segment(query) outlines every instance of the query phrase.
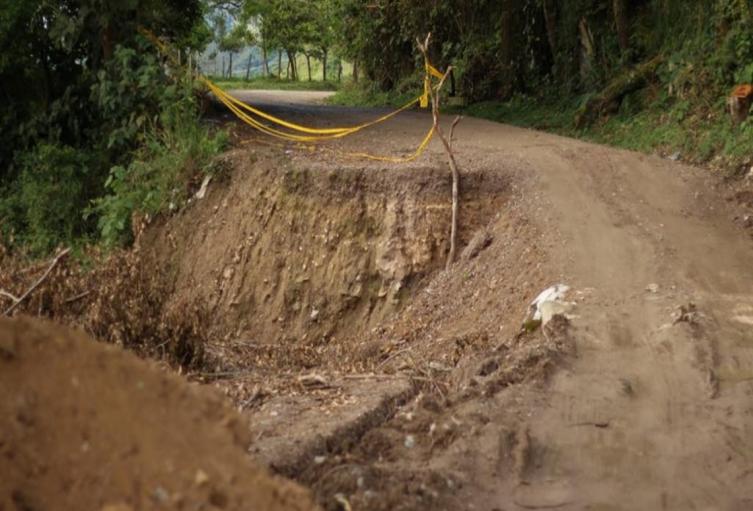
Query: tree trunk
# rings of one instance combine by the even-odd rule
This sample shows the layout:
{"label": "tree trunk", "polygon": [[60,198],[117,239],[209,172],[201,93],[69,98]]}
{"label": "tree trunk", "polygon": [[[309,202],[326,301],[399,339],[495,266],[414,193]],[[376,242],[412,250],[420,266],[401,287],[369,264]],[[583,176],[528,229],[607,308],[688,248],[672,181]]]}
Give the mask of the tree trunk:
{"label": "tree trunk", "polygon": [[267,79],[270,75],[267,50],[265,45],[262,45],[263,70],[265,76]]}
{"label": "tree trunk", "polygon": [[323,69],[322,73],[323,77],[323,81],[326,82],[327,80],[327,72],[328,56],[328,52],[325,48],[325,50],[323,50],[323,56],[322,61]]}
{"label": "tree trunk", "polygon": [[630,49],[630,43],[629,10],[627,0],[613,0],[613,7],[615,23],[617,31],[620,48],[625,55]]}
{"label": "tree trunk", "polygon": [[102,55],[104,60],[107,61],[111,58],[114,52],[115,38],[114,32],[111,26],[108,24],[102,32],[101,37],[101,41]]}
{"label": "tree trunk", "polygon": [[501,91],[502,98],[508,98],[513,92],[515,85],[513,81],[514,74],[514,63],[515,59],[514,42],[513,0],[502,0],[502,6],[500,24],[500,48],[499,53],[502,66],[502,72],[503,76],[508,77]]}
{"label": "tree trunk", "polygon": [[248,59],[246,73],[245,80],[248,81],[250,80],[251,69],[252,67],[252,62],[253,50],[251,50]]}
{"label": "tree trunk", "polygon": [[579,30],[580,46],[580,71],[582,83],[587,83],[592,76],[595,53],[595,44],[593,36],[587,21],[585,17],[582,17],[579,22],[578,26]]}
{"label": "tree trunk", "polygon": [[229,57],[229,63],[228,70],[227,74],[228,78],[232,78],[233,68],[233,52],[230,52]]}
{"label": "tree trunk", "polygon": [[306,54],[307,67],[308,75],[308,81],[310,82],[312,81],[311,64],[311,59],[309,54]]}
{"label": "tree trunk", "polygon": [[281,79],[282,77],[282,50],[278,50],[278,79]]}
{"label": "tree trunk", "polygon": [[289,63],[289,74],[288,78],[293,81],[297,81],[298,79],[297,65],[295,52],[287,50],[287,54]]}
{"label": "tree trunk", "polygon": [[359,79],[359,73],[358,62],[354,60],[353,65],[353,81],[354,83],[358,83]]}
{"label": "tree trunk", "polygon": [[643,63],[632,69],[627,70],[624,74],[616,78],[600,93],[591,97],[576,113],[576,127],[580,129],[586,127],[611,105],[619,103],[626,95],[643,87],[651,77],[655,75],[657,69],[663,61],[663,56],[658,56],[648,61]]}
{"label": "tree trunk", "polygon": [[543,5],[544,15],[547,33],[547,37],[553,60],[556,63],[558,50],[557,35],[557,9],[555,0],[544,0]]}
{"label": "tree trunk", "polygon": [[341,59],[338,59],[338,76],[337,80],[339,84],[342,80],[343,68]]}

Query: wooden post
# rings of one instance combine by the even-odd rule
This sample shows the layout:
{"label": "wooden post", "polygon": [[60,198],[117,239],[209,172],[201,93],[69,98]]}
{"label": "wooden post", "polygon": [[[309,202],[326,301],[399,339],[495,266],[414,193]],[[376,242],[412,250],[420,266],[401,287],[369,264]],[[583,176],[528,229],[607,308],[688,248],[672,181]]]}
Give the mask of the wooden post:
{"label": "wooden post", "polygon": [[[460,182],[460,171],[452,147],[452,140],[456,126],[462,118],[458,116],[453,122],[450,133],[450,140],[445,136],[440,124],[440,118],[441,90],[446,80],[453,73],[451,65],[446,71],[437,86],[429,88],[430,102],[432,108],[433,124],[434,130],[440,139],[447,154],[452,177],[452,211],[450,241],[450,248],[446,264],[446,270],[449,270],[454,262],[457,248],[457,239],[459,208]],[[431,37],[430,33],[423,44],[417,38],[417,44],[427,63],[429,62],[428,50]]]}

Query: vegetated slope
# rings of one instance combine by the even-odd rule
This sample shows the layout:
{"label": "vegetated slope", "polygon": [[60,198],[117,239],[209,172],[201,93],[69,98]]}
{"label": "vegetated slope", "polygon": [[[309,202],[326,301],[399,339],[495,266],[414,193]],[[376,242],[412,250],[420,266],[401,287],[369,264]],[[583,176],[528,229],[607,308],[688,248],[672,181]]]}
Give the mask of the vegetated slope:
{"label": "vegetated slope", "polygon": [[97,343],[81,334],[55,325],[24,319],[0,319],[0,388],[4,396],[0,404],[0,507],[4,509],[80,509],[120,511],[154,509],[248,509],[250,504],[259,509],[280,510],[314,510],[305,489],[271,476],[251,463],[246,451],[252,440],[245,422],[214,393],[194,386],[145,363],[121,349]]}

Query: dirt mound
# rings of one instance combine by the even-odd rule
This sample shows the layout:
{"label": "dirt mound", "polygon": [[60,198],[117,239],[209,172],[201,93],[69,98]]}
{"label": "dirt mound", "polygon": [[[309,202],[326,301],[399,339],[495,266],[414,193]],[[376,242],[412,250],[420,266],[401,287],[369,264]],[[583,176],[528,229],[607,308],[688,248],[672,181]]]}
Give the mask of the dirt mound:
{"label": "dirt mound", "polygon": [[0,390],[5,397],[0,402],[0,509],[27,511],[45,509],[116,510],[153,509],[247,509],[251,502],[256,510],[313,510],[307,492],[286,481],[276,479],[253,465],[245,452],[251,442],[248,426],[214,392],[186,384],[178,377],[159,371],[116,347],[96,343],[76,332],[22,318],[18,320],[0,319]]}

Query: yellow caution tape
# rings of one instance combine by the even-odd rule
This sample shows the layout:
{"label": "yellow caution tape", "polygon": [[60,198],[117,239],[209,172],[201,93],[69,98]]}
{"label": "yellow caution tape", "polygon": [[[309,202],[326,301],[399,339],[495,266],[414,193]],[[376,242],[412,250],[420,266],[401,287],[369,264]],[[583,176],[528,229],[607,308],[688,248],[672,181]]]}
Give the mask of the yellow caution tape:
{"label": "yellow caution tape", "polygon": [[431,75],[439,79],[443,79],[445,75],[438,70],[426,59],[425,66],[424,91],[419,101],[420,107],[425,109],[429,107],[429,102],[431,87]]}
{"label": "yellow caution tape", "polygon": [[[431,88],[431,77],[444,78],[443,74],[433,66],[427,60],[425,64],[426,73],[423,94],[407,103],[398,109],[376,119],[356,126],[336,128],[316,128],[304,126],[273,116],[238,99],[228,93],[204,76],[199,76],[200,80],[204,83],[220,102],[242,121],[261,132],[272,137],[288,141],[304,143],[316,142],[337,139],[354,134],[365,129],[389,120],[418,103],[423,108],[428,108]],[[330,149],[331,152],[345,156],[395,163],[406,163],[417,159],[427,148],[435,133],[435,129],[433,125],[414,153],[404,157],[395,157],[377,156],[366,153],[354,152],[343,152]],[[139,31],[154,44],[169,58],[179,65],[170,52],[170,48],[152,33],[142,28]],[[259,118],[281,127],[301,134],[286,132],[263,123]]]}

